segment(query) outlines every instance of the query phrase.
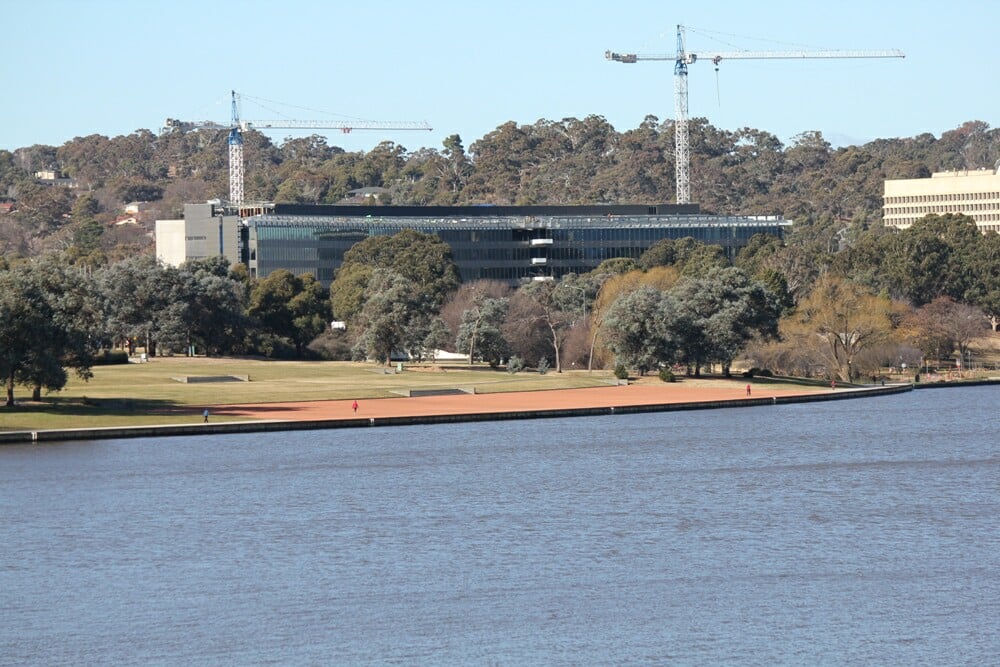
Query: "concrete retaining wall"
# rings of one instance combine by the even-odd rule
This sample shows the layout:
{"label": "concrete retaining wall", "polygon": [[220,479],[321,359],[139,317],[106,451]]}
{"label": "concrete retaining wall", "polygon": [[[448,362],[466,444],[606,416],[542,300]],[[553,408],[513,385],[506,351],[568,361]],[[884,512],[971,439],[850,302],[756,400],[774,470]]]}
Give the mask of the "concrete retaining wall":
{"label": "concrete retaining wall", "polygon": [[522,419],[539,419],[713,409],[761,406],[861,398],[909,392],[914,388],[912,384],[855,389],[841,389],[827,393],[792,396],[681,403],[588,408],[573,408],[495,413],[486,413],[301,421],[260,421],[201,423],[177,425],[120,427],[0,432],[0,444],[17,444],[81,440],[160,437],[210,434],[255,433],[298,430],[336,429],[381,426],[423,425]]}

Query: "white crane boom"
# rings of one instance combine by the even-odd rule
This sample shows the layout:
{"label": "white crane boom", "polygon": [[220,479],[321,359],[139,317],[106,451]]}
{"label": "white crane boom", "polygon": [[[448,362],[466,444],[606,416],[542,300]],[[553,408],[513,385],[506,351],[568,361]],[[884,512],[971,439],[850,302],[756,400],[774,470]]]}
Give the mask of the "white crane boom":
{"label": "white crane boom", "polygon": [[244,169],[242,132],[252,129],[258,130],[269,129],[336,129],[346,133],[356,130],[433,130],[426,122],[402,121],[361,121],[293,120],[241,120],[239,116],[239,95],[232,90],[232,122],[226,125],[210,121],[198,121],[190,122],[167,118],[163,131],[184,131],[200,129],[229,131],[230,202],[235,205],[242,205],[244,197]]}
{"label": "white crane boom", "polygon": [[879,50],[749,51],[709,52],[700,54],[687,51],[684,26],[677,25],[677,52],[673,54],[641,54],[606,51],[605,56],[608,60],[629,64],[641,61],[673,61],[675,65],[675,158],[676,200],[678,204],[690,203],[689,162],[687,66],[700,60],[708,60],[717,65],[724,60],[749,59],[821,59],[902,58],[906,55],[897,49]]}

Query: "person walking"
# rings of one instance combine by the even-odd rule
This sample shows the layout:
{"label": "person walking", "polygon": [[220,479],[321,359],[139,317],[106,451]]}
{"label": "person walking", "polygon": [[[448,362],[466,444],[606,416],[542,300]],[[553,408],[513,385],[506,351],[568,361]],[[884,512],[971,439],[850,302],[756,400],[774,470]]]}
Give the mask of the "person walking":
{"label": "person walking", "polygon": [[746,386],[746,396],[750,397],[751,395],[751,385],[748,383]]}
{"label": "person walking", "polygon": [[835,390],[836,388],[836,382],[835,380],[831,380],[831,390]]}
{"label": "person walking", "polygon": [[357,401],[358,400],[354,400],[352,404],[352,409],[354,414],[356,415],[358,410],[359,405]]}
{"label": "person walking", "polygon": [[206,423],[209,421],[209,409],[205,408],[203,412],[203,422]]}

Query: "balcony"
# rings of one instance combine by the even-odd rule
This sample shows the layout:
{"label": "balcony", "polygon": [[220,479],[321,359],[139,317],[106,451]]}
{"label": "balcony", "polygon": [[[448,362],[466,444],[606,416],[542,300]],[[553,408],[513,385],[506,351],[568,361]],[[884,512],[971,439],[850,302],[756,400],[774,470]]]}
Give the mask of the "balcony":
{"label": "balcony", "polygon": [[543,265],[547,264],[547,258],[541,257],[536,257],[531,259],[532,265]]}
{"label": "balcony", "polygon": [[553,244],[553,239],[549,238],[534,238],[536,239],[531,239],[530,244],[533,247],[545,246],[549,246]]}

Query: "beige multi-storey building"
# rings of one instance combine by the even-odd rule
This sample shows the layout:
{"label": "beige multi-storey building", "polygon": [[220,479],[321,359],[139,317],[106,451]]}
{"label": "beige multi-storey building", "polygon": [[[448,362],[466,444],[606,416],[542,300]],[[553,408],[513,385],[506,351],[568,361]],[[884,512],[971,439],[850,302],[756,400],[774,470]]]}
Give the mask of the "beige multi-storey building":
{"label": "beige multi-storey building", "polygon": [[928,214],[943,214],[950,213],[963,214],[974,219],[979,229],[984,232],[989,231],[1000,232],[1000,169],[994,170],[963,171],[934,173],[930,178],[886,180],[884,184],[884,198],[883,219],[886,226],[904,229]]}

